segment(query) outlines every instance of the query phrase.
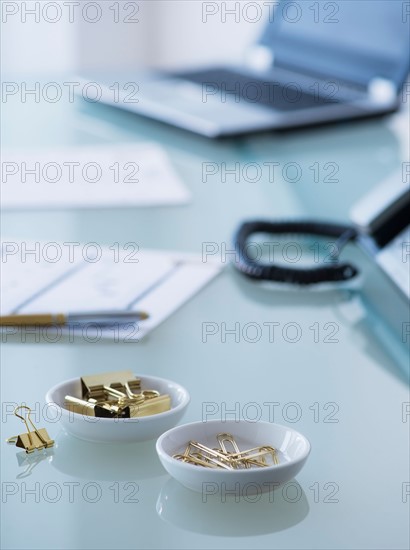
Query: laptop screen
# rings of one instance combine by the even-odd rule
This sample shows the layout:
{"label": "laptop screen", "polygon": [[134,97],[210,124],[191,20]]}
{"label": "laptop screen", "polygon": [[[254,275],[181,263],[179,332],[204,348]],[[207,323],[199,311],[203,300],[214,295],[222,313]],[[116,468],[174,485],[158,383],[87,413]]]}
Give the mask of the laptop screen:
{"label": "laptop screen", "polygon": [[410,3],[399,0],[339,0],[335,1],[323,0],[283,0],[269,15],[269,20],[260,42],[273,50],[275,65],[287,65],[321,75],[329,75],[366,86],[371,79],[378,77],[389,79],[401,86],[409,71],[410,30]]}

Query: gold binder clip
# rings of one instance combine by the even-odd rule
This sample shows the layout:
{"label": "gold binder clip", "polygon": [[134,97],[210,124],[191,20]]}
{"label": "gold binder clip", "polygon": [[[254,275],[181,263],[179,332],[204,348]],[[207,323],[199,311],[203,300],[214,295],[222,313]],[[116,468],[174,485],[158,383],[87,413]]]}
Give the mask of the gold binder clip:
{"label": "gold binder clip", "polygon": [[109,402],[102,401],[98,402],[94,399],[87,401],[72,396],[66,395],[65,398],[65,408],[71,412],[87,416],[92,416],[106,418],[114,418],[119,416],[130,417],[129,408],[119,407]]}
{"label": "gold binder clip", "polygon": [[157,397],[147,398],[143,403],[134,405],[130,404],[131,416],[132,418],[148,416],[168,411],[171,409],[171,399],[168,394],[164,394]]}
{"label": "gold binder clip", "polygon": [[[54,441],[49,436],[45,428],[37,429],[30,417],[31,409],[25,405],[20,405],[14,410],[14,414],[23,421],[27,428],[27,432],[7,439],[7,443],[13,443],[18,447],[25,449],[26,453],[30,453],[37,449],[40,450],[54,446]],[[18,409],[25,409],[28,411],[27,418],[17,413]],[[31,431],[28,422],[29,422],[32,427]]]}
{"label": "gold binder clip", "polygon": [[[136,379],[131,371],[127,370],[128,371],[117,371],[97,374],[95,375],[88,375],[81,377],[82,396],[85,400],[91,397],[95,398],[99,401],[100,396],[99,392],[103,391],[103,386],[109,386],[116,382],[125,385],[126,382],[133,380],[137,382],[141,382],[137,379]],[[97,393],[98,396],[94,395]]]}
{"label": "gold binder clip", "polygon": [[112,418],[133,418],[147,416],[162,413],[171,409],[171,398],[168,394],[161,395],[159,391],[150,389],[142,390],[141,385],[141,379],[135,377],[131,371],[117,371],[81,377],[81,398],[70,396],[65,397],[65,407],[73,412],[89,416],[98,416]]}

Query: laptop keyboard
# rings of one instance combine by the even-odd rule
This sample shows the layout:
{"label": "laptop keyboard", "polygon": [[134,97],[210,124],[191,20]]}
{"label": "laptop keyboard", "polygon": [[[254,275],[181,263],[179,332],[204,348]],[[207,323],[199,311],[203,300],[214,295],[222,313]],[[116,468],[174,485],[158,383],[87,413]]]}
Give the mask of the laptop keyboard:
{"label": "laptop keyboard", "polygon": [[339,102],[334,98],[328,98],[320,97],[313,89],[311,94],[307,93],[295,82],[285,84],[278,81],[271,81],[267,79],[259,80],[255,77],[223,69],[210,70],[178,74],[177,77],[202,85],[203,98],[219,96],[222,101],[234,97],[236,102],[244,101],[248,103],[257,104],[283,111],[291,111],[310,108]]}

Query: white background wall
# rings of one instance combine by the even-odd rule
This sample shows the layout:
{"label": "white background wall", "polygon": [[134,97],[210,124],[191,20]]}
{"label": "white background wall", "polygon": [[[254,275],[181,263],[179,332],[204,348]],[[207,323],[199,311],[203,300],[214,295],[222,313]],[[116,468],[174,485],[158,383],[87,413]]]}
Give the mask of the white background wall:
{"label": "white background wall", "polygon": [[[221,1],[205,2],[201,0],[149,0],[134,2],[127,0],[100,0],[93,2],[86,0],[17,0],[11,1],[3,0],[1,4],[2,18],[2,71],[30,74],[48,74],[58,72],[70,72],[83,68],[104,69],[134,67],[139,65],[172,67],[219,61],[240,59],[246,46],[260,31],[263,11],[256,2]],[[248,4],[248,12],[242,13],[243,4]],[[236,15],[224,13],[230,9],[236,10]],[[262,0],[258,4],[264,6]]]}
{"label": "white background wall", "polygon": [[[63,18],[55,23],[50,23],[41,15],[41,8],[51,2],[19,1],[5,1],[0,2],[1,16],[1,51],[2,73],[14,72],[22,74],[41,72],[43,73],[70,70],[75,66],[75,51],[73,47],[74,25],[69,23],[68,18]],[[50,6],[49,13],[45,18],[55,18],[57,11]],[[30,15],[29,10],[36,10],[36,15]]]}

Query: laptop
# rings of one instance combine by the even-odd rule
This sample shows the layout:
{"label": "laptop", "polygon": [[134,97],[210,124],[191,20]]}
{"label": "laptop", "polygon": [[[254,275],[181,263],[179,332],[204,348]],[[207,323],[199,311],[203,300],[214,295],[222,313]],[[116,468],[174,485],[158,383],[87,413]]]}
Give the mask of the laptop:
{"label": "laptop", "polygon": [[394,0],[345,0],[341,2],[322,0],[314,3],[283,0],[278,2],[274,11],[268,9],[266,23],[258,42],[252,45],[246,55],[247,63],[233,67],[220,66],[169,74],[161,73],[134,74],[133,81],[138,83],[138,101],[125,101],[131,90],[126,89],[114,100],[108,78],[98,81],[106,88],[101,101],[213,138],[260,131],[286,129],[385,114],[396,110],[400,102],[400,93],[408,73],[410,62],[409,15],[405,9],[405,3]]}

